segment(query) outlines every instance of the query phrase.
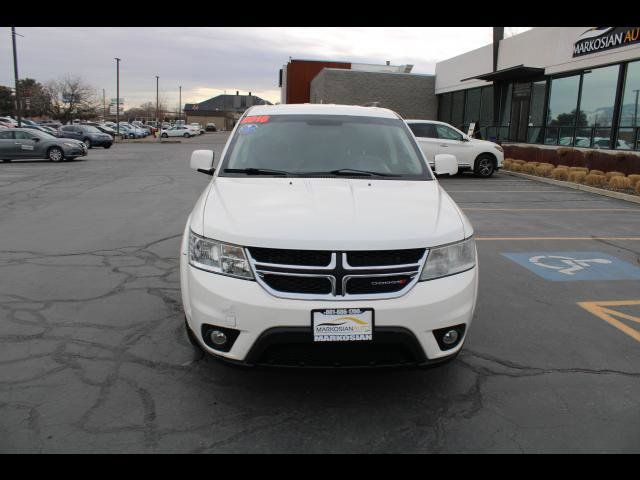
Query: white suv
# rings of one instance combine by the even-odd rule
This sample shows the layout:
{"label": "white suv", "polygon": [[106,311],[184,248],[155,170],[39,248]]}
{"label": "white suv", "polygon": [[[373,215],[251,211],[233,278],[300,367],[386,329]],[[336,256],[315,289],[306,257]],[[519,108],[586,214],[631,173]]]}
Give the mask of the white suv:
{"label": "white suv", "polygon": [[433,167],[435,155],[445,153],[454,155],[457,159],[460,170],[471,169],[477,176],[486,178],[490,176],[503,165],[504,155],[502,147],[493,142],[474,139],[452,126],[443,122],[422,120],[405,120],[414,134],[421,148]]}
{"label": "white suv", "polygon": [[[478,271],[472,225],[434,176],[407,125],[395,112],[380,108],[310,104],[250,107],[234,128],[215,170],[212,150],[193,151],[190,167],[213,178],[201,195],[187,221],[181,245],[180,278],[187,333],[192,343],[212,355],[246,365],[305,366],[378,366],[440,363],[453,358],[460,351],[473,317],[478,287]],[[434,159],[436,174],[455,174],[458,168],[452,155],[437,155]]]}

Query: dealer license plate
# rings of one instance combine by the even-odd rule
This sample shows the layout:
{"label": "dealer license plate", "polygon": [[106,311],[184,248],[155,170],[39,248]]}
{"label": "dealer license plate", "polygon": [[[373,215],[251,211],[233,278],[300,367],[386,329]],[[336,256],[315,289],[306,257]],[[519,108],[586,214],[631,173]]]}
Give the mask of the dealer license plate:
{"label": "dealer license plate", "polygon": [[373,339],[374,317],[374,310],[371,308],[340,308],[338,309],[322,309],[312,310],[311,315],[312,330],[314,342],[339,342],[362,341],[370,341]]}

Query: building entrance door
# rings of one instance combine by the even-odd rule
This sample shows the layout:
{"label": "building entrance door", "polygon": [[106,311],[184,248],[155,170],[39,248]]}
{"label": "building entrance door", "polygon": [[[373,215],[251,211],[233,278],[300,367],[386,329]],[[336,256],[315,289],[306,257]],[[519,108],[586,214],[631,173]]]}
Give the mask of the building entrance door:
{"label": "building entrance door", "polygon": [[526,142],[529,123],[529,111],[531,88],[531,82],[526,82],[522,83],[515,83],[513,89],[511,115],[510,130],[510,140],[518,142]]}

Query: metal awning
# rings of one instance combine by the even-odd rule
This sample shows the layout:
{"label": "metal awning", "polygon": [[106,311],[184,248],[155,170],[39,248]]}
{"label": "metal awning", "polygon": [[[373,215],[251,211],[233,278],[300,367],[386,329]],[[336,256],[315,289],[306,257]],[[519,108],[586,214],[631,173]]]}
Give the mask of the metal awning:
{"label": "metal awning", "polygon": [[536,78],[544,75],[545,69],[537,67],[529,67],[522,65],[511,67],[493,72],[487,73],[463,79],[460,81],[464,81],[474,79],[489,81],[505,81],[516,80],[526,78]]}

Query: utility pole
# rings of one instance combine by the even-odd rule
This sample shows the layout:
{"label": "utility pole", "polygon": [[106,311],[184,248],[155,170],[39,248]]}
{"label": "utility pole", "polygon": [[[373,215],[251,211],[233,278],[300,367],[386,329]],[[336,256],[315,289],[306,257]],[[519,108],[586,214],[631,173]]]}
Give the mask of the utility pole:
{"label": "utility pole", "polygon": [[106,121],[107,112],[106,111],[106,97],[105,90],[103,87],[103,121]]}
{"label": "utility pole", "polygon": [[[156,75],[156,125],[158,125],[159,107],[159,77],[160,76]],[[160,142],[161,140],[161,135],[158,135],[158,138]]]}
{"label": "utility pole", "polygon": [[15,36],[17,35],[15,31],[15,27],[11,27],[12,35],[13,54],[14,66],[15,85],[16,103],[16,112],[18,123],[18,127],[21,127],[21,101],[19,89],[18,63],[17,59],[16,42]]}
{"label": "utility pole", "polygon": [[117,82],[116,103],[116,138],[120,135],[119,132],[119,106],[120,102],[119,91],[119,63],[121,59],[116,57],[115,60],[116,60],[117,68]]}
{"label": "utility pole", "polygon": [[182,111],[181,94],[181,86],[179,86],[179,120],[182,120]]}

